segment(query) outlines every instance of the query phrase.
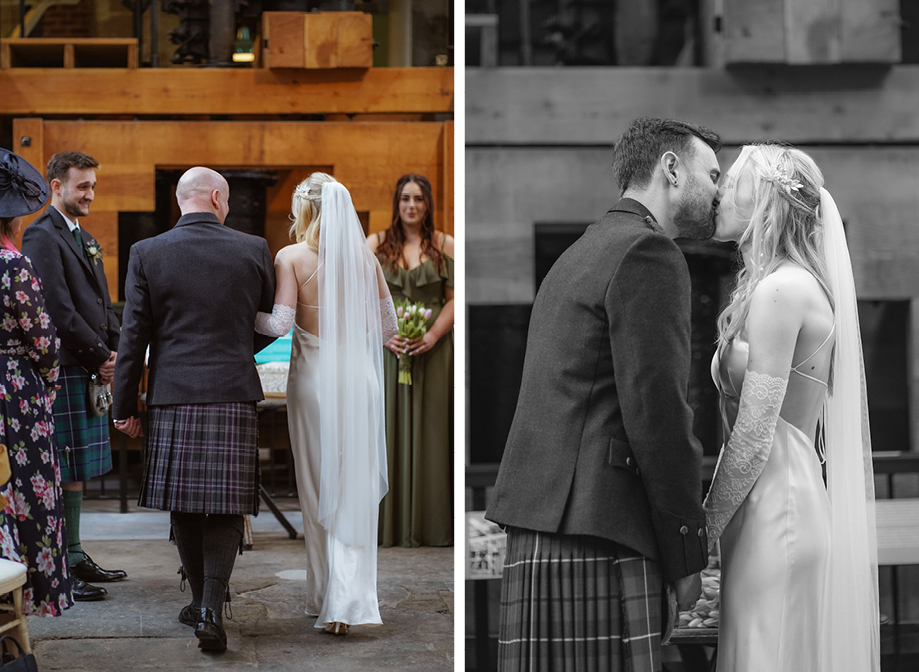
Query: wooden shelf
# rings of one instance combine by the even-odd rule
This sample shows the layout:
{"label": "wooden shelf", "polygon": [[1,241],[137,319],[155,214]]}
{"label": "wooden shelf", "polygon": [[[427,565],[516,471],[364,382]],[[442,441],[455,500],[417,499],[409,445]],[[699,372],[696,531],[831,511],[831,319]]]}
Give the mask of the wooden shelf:
{"label": "wooden shelf", "polygon": [[9,38],[0,40],[0,69],[31,68],[125,68],[134,69],[138,68],[137,40],[133,38]]}

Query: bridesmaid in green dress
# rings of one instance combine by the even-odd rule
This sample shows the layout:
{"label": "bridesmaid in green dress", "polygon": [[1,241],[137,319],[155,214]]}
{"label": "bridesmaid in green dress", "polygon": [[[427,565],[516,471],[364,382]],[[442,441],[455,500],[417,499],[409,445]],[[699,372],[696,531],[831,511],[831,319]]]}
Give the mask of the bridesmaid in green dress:
{"label": "bridesmaid in green dress", "polygon": [[[398,181],[394,195],[392,225],[385,231],[369,236],[368,245],[379,259],[395,303],[405,299],[422,303],[433,311],[423,338],[409,339],[396,336],[386,344],[384,354],[389,492],[381,503],[379,540],[383,546],[444,546],[453,544],[452,502],[453,410],[453,339],[454,305],[453,274],[454,238],[434,229],[432,192],[430,182],[421,175],[407,174]],[[412,361],[412,385],[397,383],[399,357],[410,357]]]}

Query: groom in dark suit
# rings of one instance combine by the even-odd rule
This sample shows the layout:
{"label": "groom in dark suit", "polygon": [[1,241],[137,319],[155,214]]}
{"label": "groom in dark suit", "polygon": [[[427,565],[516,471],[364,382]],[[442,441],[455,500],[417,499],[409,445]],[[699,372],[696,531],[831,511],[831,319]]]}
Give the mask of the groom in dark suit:
{"label": "groom in dark suit", "polygon": [[259,502],[256,403],[264,398],[253,355],[274,339],[255,334],[256,312],[271,312],[275,293],[275,271],[266,240],[223,226],[229,210],[229,190],[226,180],[213,170],[197,166],[185,172],[177,184],[176,195],[182,216],[172,230],[132,245],[125,285],[125,306],[120,355],[115,369],[115,427],[133,437],[142,434],[136,405],[146,349],[149,344],[149,373],[146,402],[149,409],[148,435],[145,447],[145,468],[139,505],[171,512],[173,534],[193,601],[180,612],[179,621],[194,627],[200,649],[220,652],[227,649],[221,615],[236,554],[242,549],[244,514],[257,515]]}
{"label": "groom in dark suit", "polygon": [[53,155],[47,164],[47,179],[52,191],[51,207],[24,231],[22,248],[41,279],[48,312],[61,340],[61,361],[60,390],[53,406],[56,441],[60,457],[68,557],[73,579],[74,600],[88,601],[102,599],[107,591],[87,582],[116,581],[127,577],[123,570],[106,570],[100,567],[82,549],[80,538],[80,518],[83,494],[83,482],[111,471],[112,465],[108,415],[96,416],[87,411],[87,387],[91,375],[98,375],[104,383],[112,383],[119,341],[120,325],[112,307],[102,261],[102,247],[80,224],[79,218],[87,216],[95,194],[97,161],[82,152],[69,151]]}
{"label": "groom in dark suit", "polygon": [[533,307],[519,399],[487,517],[507,527],[508,541],[502,588],[498,670],[575,669],[575,660],[586,669],[659,671],[664,583],[672,584],[681,607],[691,607],[701,590],[698,572],[707,565],[707,546],[701,488],[701,447],[692,432],[692,413],[687,401],[690,362],[690,276],[675,237],[702,239],[712,236],[719,168],[715,153],[721,141],[712,131],[686,122],[642,118],[633,122],[615,146],[613,167],[623,196],[616,205],[559,258],[542,283]]}

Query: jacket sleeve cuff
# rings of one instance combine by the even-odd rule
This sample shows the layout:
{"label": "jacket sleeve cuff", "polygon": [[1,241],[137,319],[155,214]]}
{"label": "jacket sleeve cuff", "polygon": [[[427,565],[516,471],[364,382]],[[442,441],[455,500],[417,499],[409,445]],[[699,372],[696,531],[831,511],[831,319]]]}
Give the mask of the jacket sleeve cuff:
{"label": "jacket sleeve cuff", "polygon": [[666,511],[652,511],[652,521],[659,546],[659,560],[664,581],[672,582],[680,578],[694,574],[705,568],[708,564],[707,537],[704,520],[697,520],[681,517]]}

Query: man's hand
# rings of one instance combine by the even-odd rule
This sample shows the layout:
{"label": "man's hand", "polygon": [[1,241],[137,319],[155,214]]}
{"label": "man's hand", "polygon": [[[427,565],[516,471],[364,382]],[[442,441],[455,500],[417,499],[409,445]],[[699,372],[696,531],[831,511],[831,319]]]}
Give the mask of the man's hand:
{"label": "man's hand", "polygon": [[701,574],[698,573],[679,579],[674,582],[674,586],[676,591],[678,604],[681,611],[686,611],[693,607],[701,594],[702,590]]}
{"label": "man's hand", "polygon": [[100,366],[98,370],[98,373],[104,384],[109,384],[113,382],[116,358],[118,352],[112,351],[107,361]]}
{"label": "man's hand", "polygon": [[127,420],[121,421],[115,421],[114,424],[115,428],[133,438],[137,438],[139,436],[143,436],[142,426],[139,418],[135,417],[132,417]]}

